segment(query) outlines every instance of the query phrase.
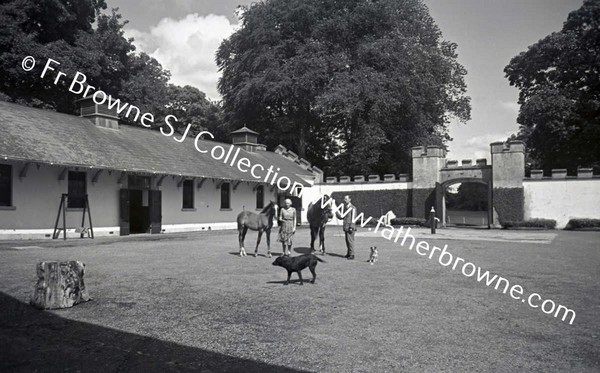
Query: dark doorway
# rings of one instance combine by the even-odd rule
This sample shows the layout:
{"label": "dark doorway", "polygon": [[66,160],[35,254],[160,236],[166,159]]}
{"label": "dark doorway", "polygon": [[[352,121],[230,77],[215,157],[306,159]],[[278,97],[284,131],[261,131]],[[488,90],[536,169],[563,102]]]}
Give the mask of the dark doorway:
{"label": "dark doorway", "polygon": [[124,235],[144,233],[161,233],[162,229],[162,214],[161,191],[150,189],[151,183],[150,177],[136,176],[133,175],[129,177],[129,189],[120,189],[120,235]]}
{"label": "dark doorway", "polygon": [[132,234],[149,232],[150,225],[149,206],[148,199],[149,194],[147,190],[139,190],[131,189],[129,192],[129,199],[130,233]]}
{"label": "dark doorway", "polygon": [[465,180],[458,180],[445,183],[439,186],[440,192],[442,199],[437,209],[442,211],[438,216],[442,221],[444,226],[471,226],[490,227],[490,218],[491,196],[489,184],[485,182]]}

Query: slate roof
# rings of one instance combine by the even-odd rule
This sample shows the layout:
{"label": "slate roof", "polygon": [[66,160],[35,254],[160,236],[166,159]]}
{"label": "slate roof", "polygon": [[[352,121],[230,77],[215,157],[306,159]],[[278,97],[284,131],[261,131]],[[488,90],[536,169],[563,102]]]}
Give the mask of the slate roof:
{"label": "slate roof", "polygon": [[[209,153],[199,153],[194,146],[194,138],[187,138],[181,144],[172,138],[180,139],[181,135],[167,137],[156,131],[139,126],[120,125],[118,130],[98,127],[86,118],[4,102],[0,102],[0,160],[5,159],[57,164],[58,165],[147,173],[257,182],[264,181],[252,177],[249,172],[243,173],[234,167],[212,158],[209,152],[213,147],[219,145],[227,149],[232,145],[202,139],[198,142],[200,149],[208,150]],[[252,165],[259,163],[267,169],[272,164],[274,169],[280,166],[279,176],[285,176],[306,186],[310,185],[300,176],[309,177],[313,175],[294,162],[278,154],[266,151],[250,152],[241,149],[238,158],[247,157]],[[257,169],[260,175],[266,174]]]}
{"label": "slate roof", "polygon": [[251,134],[259,135],[260,134],[256,132],[244,126],[244,127],[241,128],[237,130],[230,132],[230,134],[231,134],[250,133]]}

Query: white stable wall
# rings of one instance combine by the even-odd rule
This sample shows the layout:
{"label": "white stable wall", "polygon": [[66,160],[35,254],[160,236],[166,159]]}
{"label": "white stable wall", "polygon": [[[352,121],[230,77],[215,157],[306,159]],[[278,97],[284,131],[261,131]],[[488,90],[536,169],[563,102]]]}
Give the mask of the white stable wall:
{"label": "white stable wall", "polygon": [[563,229],[571,218],[600,218],[600,178],[588,179],[538,180],[524,180],[523,184],[524,188],[524,216],[525,220],[536,218],[544,218],[557,220],[557,229]]}

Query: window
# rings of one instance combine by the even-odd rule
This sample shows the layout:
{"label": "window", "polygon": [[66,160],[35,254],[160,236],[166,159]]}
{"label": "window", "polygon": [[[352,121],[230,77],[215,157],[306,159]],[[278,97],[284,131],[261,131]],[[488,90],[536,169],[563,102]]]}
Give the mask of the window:
{"label": "window", "polygon": [[193,180],[184,180],[183,185],[183,208],[186,209],[193,209],[194,207],[194,193],[193,184],[194,184]]}
{"label": "window", "polygon": [[221,188],[221,209],[230,209],[230,183],[222,183]]}
{"label": "window", "polygon": [[147,176],[133,175],[128,175],[128,189],[136,189],[149,190],[151,185],[151,178]]}
{"label": "window", "polygon": [[68,199],[67,208],[84,208],[85,203],[86,187],[86,172],[81,172],[69,171],[68,176]]}
{"label": "window", "polygon": [[0,206],[12,206],[12,166],[10,165],[0,164]]}
{"label": "window", "polygon": [[256,192],[256,208],[258,209],[262,209],[264,206],[264,187],[265,186],[261,185],[257,187]]}

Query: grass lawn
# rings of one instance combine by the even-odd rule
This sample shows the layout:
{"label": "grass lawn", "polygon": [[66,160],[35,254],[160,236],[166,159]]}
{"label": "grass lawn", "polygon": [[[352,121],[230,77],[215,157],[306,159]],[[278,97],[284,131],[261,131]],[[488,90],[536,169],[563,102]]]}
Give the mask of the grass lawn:
{"label": "grass lawn", "polygon": [[[237,257],[237,232],[225,231],[88,240],[0,242],[0,371],[42,371],[123,372],[132,371],[267,372],[381,372],[422,371],[479,372],[600,371],[600,232],[516,232],[465,230],[441,230],[434,240],[422,230],[417,235],[436,247],[447,244],[450,252],[524,287],[526,295],[533,292],[576,311],[576,318],[572,325],[525,304],[437,262],[377,236],[365,234],[357,236],[357,261],[344,260],[345,246],[339,227],[330,227],[327,233],[328,256],[317,267],[317,284],[309,284],[310,271],[304,270],[305,285],[300,287],[295,274],[291,285],[283,286],[286,270],[270,265],[263,236],[259,257]],[[26,304],[35,283],[35,264],[41,260],[82,260],[86,265],[86,284],[93,301],[64,310],[37,311]],[[299,229],[295,238],[296,252],[306,252],[310,231]],[[369,245],[379,247],[379,260],[374,266],[366,263]],[[257,233],[248,233],[245,250],[251,255]],[[274,253],[281,253],[281,246],[273,241]]]}

